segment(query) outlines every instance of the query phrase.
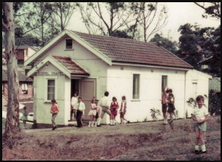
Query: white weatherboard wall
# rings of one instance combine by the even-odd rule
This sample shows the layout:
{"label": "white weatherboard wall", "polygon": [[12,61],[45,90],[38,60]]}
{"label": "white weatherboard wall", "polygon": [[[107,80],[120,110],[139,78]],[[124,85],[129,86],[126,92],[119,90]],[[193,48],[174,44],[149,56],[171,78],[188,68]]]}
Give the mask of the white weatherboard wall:
{"label": "white weatherboard wall", "polygon": [[[28,48],[25,50],[26,52],[24,55],[24,60],[26,60],[36,52],[36,51],[31,48]],[[27,50],[28,51],[26,51],[26,50]]]}
{"label": "white weatherboard wall", "polygon": [[[187,79],[186,86],[187,93],[186,94],[186,101],[188,101],[191,96],[194,100],[199,95],[208,96],[206,97],[204,102],[208,109],[208,105],[209,87],[209,79],[212,77],[209,75],[196,70],[189,70],[186,75]],[[192,107],[187,104],[186,103],[187,117],[191,117],[191,113],[193,109],[193,107]],[[194,88],[193,83],[196,83],[196,93],[193,92],[195,91]]]}
{"label": "white weatherboard wall", "polygon": [[[34,109],[35,119],[38,124],[50,124],[51,122],[51,115],[50,111],[51,107],[51,101],[47,101],[46,99],[47,91],[47,79],[55,79],[55,97],[58,104],[60,110],[56,118],[56,122],[57,124],[66,125],[68,124],[68,120],[64,119],[69,115],[70,107],[66,105],[68,104],[67,100],[70,99],[66,97],[70,95],[70,80],[64,75],[62,76],[35,76],[34,82],[34,88],[35,92],[34,99]],[[50,66],[45,66],[38,72],[60,72],[57,68],[50,64],[48,65]]]}
{"label": "white weatherboard wall", "polygon": [[[162,75],[168,75],[168,87],[173,89],[174,94],[176,99],[175,106],[179,113],[179,117],[184,117],[184,113],[185,109],[184,107],[185,103],[185,95],[184,91],[185,81],[185,71],[167,70],[156,69],[133,67],[121,67],[115,66],[117,67],[110,67],[108,70],[108,79],[107,86],[110,93],[110,103],[113,96],[117,97],[119,104],[121,103],[121,98],[124,94],[126,96],[127,102],[128,107],[127,108],[126,118],[133,122],[140,121],[148,120],[152,120],[150,110],[152,108],[159,109],[161,112],[161,116],[158,116],[159,119],[162,119],[161,91],[161,81]],[[140,100],[133,100],[132,97],[133,78],[133,74],[140,74]],[[118,112],[117,121],[120,118]]]}
{"label": "white weatherboard wall", "polygon": [[90,74],[89,78],[96,78],[97,85],[96,89],[97,88],[96,92],[97,96],[95,97],[101,98],[103,95],[104,91],[106,91],[107,87],[107,79],[106,81],[107,75],[107,64],[94,54],[78,43],[79,42],[73,41],[73,50],[66,50],[65,48],[66,42],[66,38],[70,38],[69,37],[65,37],[49,49],[40,57],[39,57],[37,62],[35,64],[42,60],[49,55],[60,56],[70,57],[70,58],[84,69]]}
{"label": "white weatherboard wall", "polygon": [[[64,37],[64,39],[60,41],[49,49],[40,57],[37,59],[39,60],[34,63],[36,64],[41,61],[46,57],[49,55],[62,56],[70,57],[70,58],[88,72],[91,75],[87,78],[95,78],[96,80],[96,97],[99,99],[103,97],[104,93],[107,89],[107,64],[84,47],[78,43],[74,41],[73,48],[73,50],[66,50],[65,47],[66,42]],[[70,91],[71,86],[70,79],[66,77],[62,79],[62,84],[58,85],[64,88],[57,92],[64,95],[63,99],[62,99],[64,103],[58,102],[60,107],[65,107],[66,109],[63,123],[67,123],[70,117],[70,100],[71,96]],[[38,124],[39,122],[40,121],[46,123],[51,123],[50,118],[46,117],[45,119],[39,119],[42,117],[39,117]],[[39,104],[43,101],[38,100],[38,104],[36,104],[36,109],[41,109],[41,106],[47,106],[44,104]],[[36,79],[40,82],[42,81],[39,81],[45,78],[39,76],[35,76]],[[105,123],[108,119],[106,115],[102,121],[102,123]],[[51,69],[48,66],[47,71],[50,71],[55,69]],[[51,105],[47,104],[48,108]],[[62,114],[61,114],[57,116],[62,116]],[[43,96],[43,92],[39,92],[42,93]],[[81,78],[80,81],[81,83]]]}

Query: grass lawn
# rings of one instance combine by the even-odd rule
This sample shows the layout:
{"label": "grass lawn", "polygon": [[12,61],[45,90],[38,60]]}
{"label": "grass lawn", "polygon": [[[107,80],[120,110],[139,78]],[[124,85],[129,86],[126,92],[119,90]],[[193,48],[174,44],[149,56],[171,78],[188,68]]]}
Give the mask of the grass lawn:
{"label": "grass lawn", "polygon": [[211,117],[210,118],[207,124],[206,141],[207,153],[198,155],[193,153],[194,149],[195,134],[192,119],[182,119],[174,121],[174,129],[173,131],[169,125],[162,125],[163,121],[122,124],[124,125],[119,124],[115,126],[104,125],[101,127],[89,127],[85,126],[81,128],[73,127],[75,126],[59,128],[53,131],[50,129],[27,129],[23,131],[8,142],[2,137],[2,160],[125,160],[162,160],[175,161],[179,160],[186,161],[221,161],[221,116]]}

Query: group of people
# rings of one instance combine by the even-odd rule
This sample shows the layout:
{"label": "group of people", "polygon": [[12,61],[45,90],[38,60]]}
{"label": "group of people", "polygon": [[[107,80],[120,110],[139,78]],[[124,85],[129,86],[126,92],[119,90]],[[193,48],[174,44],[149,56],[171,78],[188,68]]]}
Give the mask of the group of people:
{"label": "group of people", "polygon": [[119,106],[120,108],[119,112],[120,114],[120,123],[121,125],[124,121],[129,123],[130,122],[125,119],[126,110],[127,108],[126,97],[122,95],[122,99],[120,107],[116,97],[113,97],[112,100],[111,104],[109,104],[109,98],[108,100],[109,93],[110,92],[106,91],[100,101],[100,105],[98,105],[98,99],[97,101],[94,97],[92,100],[91,107],[91,109],[88,114],[90,117],[89,127],[94,126],[100,127],[101,125],[101,121],[103,118],[105,113],[107,113],[109,115],[110,119],[110,124],[111,126],[116,125],[117,121],[116,120],[116,115],[117,117]]}
{"label": "group of people", "polygon": [[[95,126],[100,127],[101,125],[101,121],[104,116],[105,112],[106,113],[110,116],[110,125],[115,125],[116,123],[116,118],[118,111],[119,105],[115,96],[114,98],[113,96],[112,101],[110,105],[109,102],[108,97],[110,92],[106,91],[100,101],[100,105],[98,105],[98,101],[94,96],[91,102],[91,108],[88,114],[90,117],[90,121],[88,126],[91,127]],[[209,118],[208,115],[208,111],[205,105],[204,104],[204,96],[200,95],[196,97],[196,104],[191,115],[193,120],[195,123],[196,138],[195,143],[195,153],[198,154],[202,153],[206,153],[206,149],[205,140],[204,134],[206,131],[207,126],[206,123]],[[172,89],[170,89],[166,87],[163,91],[162,100],[162,108],[164,120],[164,124],[168,123],[167,122],[167,112],[169,113],[170,117],[169,123],[173,121],[173,115],[175,115],[175,108],[174,104],[175,100]],[[82,121],[81,119],[82,113],[85,109],[85,105],[82,101],[82,97],[78,97],[77,101],[78,101],[76,104],[76,99],[72,98],[71,101],[72,106],[71,113],[71,119],[72,117],[72,113],[76,112],[77,127],[81,127],[82,125]],[[55,118],[57,114],[59,111],[58,105],[57,105],[55,100],[53,98],[52,103],[51,111],[52,115],[52,126],[53,124],[52,130],[56,129],[57,127],[55,123]],[[120,107],[120,112],[119,110],[121,122],[122,124],[125,119],[126,122],[130,122],[124,118],[126,111],[127,107],[126,98],[125,96],[122,96],[122,101]],[[78,94],[76,92],[73,97],[77,98]],[[199,141],[201,144],[201,149],[199,149]]]}
{"label": "group of people", "polygon": [[[95,127],[93,126],[100,127],[101,125],[101,121],[104,116],[105,112],[106,113],[109,115],[110,119],[110,125],[116,125],[116,115],[117,117],[119,106],[120,108],[120,115],[121,123],[125,122],[123,121],[130,122],[126,120],[124,116],[125,116],[127,106],[126,101],[126,97],[124,96],[122,96],[122,101],[120,107],[116,97],[113,97],[112,100],[111,104],[109,104],[109,98],[108,100],[109,93],[110,92],[106,91],[100,101],[100,103],[98,106],[98,102],[99,100],[94,97],[92,98],[91,103],[91,108],[88,114],[90,116],[90,120],[88,126],[91,127]],[[71,105],[70,120],[73,120],[73,118],[76,118],[77,122],[77,127],[81,127],[83,125],[82,122],[82,113],[83,113],[85,109],[85,105],[82,101],[82,99],[79,100],[78,93],[76,90],[72,98],[71,99]]]}
{"label": "group of people", "polygon": [[[195,106],[191,115],[192,118],[195,123],[196,138],[195,143],[195,153],[198,154],[202,153],[206,153],[205,137],[204,137],[206,130],[207,126],[206,123],[209,118],[208,116],[208,112],[207,108],[204,104],[204,98],[202,95],[198,95],[196,98],[196,102]],[[162,98],[162,109],[164,121],[164,124],[167,124],[167,112],[168,112],[170,116],[169,123],[172,123],[173,121],[173,116],[175,116],[175,105],[174,107],[175,99],[172,89],[166,87],[163,89]],[[199,147],[199,141],[201,144],[201,150]]]}
{"label": "group of people", "polygon": [[163,117],[164,121],[163,122],[164,124],[168,124],[167,120],[168,116],[167,117],[168,113],[170,116],[169,123],[172,123],[173,121],[173,115],[175,118],[175,107],[174,102],[175,104],[175,98],[173,94],[173,90],[168,88],[169,87],[165,87],[163,90],[162,97],[162,107]]}

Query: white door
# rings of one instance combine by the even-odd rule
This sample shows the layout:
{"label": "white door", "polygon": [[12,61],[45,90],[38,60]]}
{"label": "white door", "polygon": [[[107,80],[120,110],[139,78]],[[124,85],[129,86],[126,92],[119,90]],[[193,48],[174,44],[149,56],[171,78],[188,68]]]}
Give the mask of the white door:
{"label": "white door", "polygon": [[197,95],[197,82],[192,82],[192,96],[194,100],[196,99]]}

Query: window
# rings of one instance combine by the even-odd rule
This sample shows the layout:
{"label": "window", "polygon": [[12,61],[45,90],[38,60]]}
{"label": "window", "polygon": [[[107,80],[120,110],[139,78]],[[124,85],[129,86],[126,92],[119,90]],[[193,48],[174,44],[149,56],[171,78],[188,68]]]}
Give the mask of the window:
{"label": "window", "polygon": [[139,99],[140,95],[139,97],[140,91],[140,74],[133,74],[133,99]]}
{"label": "window", "polygon": [[66,39],[66,49],[73,49],[72,44],[72,39]]}
{"label": "window", "polygon": [[161,88],[161,94],[163,90],[167,85],[167,75],[163,75],[162,78],[162,88],[161,86],[162,90]]}
{"label": "window", "polygon": [[23,83],[22,86],[22,94],[28,94],[28,88],[27,83]]}
{"label": "window", "polygon": [[19,65],[24,65],[24,60],[18,60],[17,63]]}
{"label": "window", "polygon": [[55,99],[55,80],[48,80],[47,85],[47,100],[50,100]]}

